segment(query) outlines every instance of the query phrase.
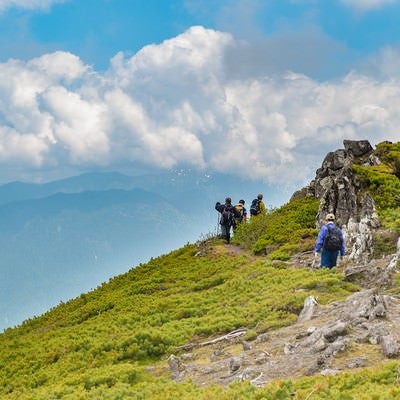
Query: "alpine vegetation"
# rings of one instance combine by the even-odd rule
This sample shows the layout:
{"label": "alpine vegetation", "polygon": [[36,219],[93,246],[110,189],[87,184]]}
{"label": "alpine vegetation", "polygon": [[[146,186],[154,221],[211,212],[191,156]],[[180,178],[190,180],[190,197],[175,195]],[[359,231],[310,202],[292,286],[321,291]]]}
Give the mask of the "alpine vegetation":
{"label": "alpine vegetation", "polygon": [[[215,236],[190,244],[142,264],[67,302],[2,334],[0,353],[0,398],[5,399],[197,399],[392,399],[399,398],[400,313],[400,177],[400,143],[383,142],[374,148],[366,141],[344,141],[344,148],[328,153],[310,184],[295,193],[287,204],[238,223],[229,244]],[[327,268],[321,261],[317,241],[322,228],[332,221],[341,231],[345,253],[335,266]]]}

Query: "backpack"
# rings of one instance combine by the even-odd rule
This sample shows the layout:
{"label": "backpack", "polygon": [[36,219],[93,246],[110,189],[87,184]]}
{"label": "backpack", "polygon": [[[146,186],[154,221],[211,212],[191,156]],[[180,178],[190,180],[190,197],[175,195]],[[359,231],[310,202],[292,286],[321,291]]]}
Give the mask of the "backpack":
{"label": "backpack", "polygon": [[258,215],[260,212],[260,200],[258,199],[254,199],[252,202],[250,209],[250,214],[253,215]]}
{"label": "backpack", "polygon": [[239,215],[239,216],[235,218],[237,222],[242,222],[243,219],[244,207],[242,204],[239,204],[235,206],[235,209],[238,211]]}
{"label": "backpack", "polygon": [[231,205],[225,205],[224,208],[221,213],[220,224],[222,225],[231,226],[234,222],[234,215],[233,206]]}
{"label": "backpack", "polygon": [[330,250],[336,251],[341,249],[342,241],[341,236],[340,238],[339,228],[335,226],[332,227],[328,226],[328,231],[324,239],[323,249],[324,248]]}

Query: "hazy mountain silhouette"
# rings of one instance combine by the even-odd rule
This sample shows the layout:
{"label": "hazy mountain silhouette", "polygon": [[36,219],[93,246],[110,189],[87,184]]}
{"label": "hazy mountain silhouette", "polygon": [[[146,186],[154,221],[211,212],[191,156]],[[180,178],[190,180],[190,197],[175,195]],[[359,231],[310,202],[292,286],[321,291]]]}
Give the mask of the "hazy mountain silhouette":
{"label": "hazy mountain silhouette", "polygon": [[0,250],[2,255],[0,263],[0,329],[19,323],[24,319],[43,312],[61,300],[65,301],[86,291],[142,262],[198,239],[200,235],[216,229],[217,223],[217,214],[214,209],[215,202],[229,195],[237,200],[246,195],[251,196],[260,191],[260,183],[240,182],[235,178],[222,175],[211,176],[187,171],[174,171],[165,173],[137,176],[128,176],[117,172],[99,173],[90,173],[42,184],[14,182],[0,186]]}

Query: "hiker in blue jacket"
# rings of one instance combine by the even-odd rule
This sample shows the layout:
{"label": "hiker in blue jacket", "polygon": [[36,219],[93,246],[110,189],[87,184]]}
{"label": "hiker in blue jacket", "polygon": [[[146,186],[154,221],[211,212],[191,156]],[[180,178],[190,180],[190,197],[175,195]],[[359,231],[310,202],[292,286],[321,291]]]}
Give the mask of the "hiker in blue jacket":
{"label": "hiker in blue jacket", "polygon": [[240,218],[240,213],[232,205],[231,198],[227,197],[225,200],[225,204],[222,204],[219,202],[216,203],[215,208],[221,215],[219,221],[220,226],[221,224],[221,230],[222,238],[226,240],[228,244],[230,241],[230,235],[231,229],[235,222],[235,218]]}
{"label": "hiker in blue jacket", "polygon": [[316,242],[315,251],[315,256],[317,257],[322,248],[321,260],[320,267],[325,267],[330,269],[336,266],[339,253],[342,259],[345,253],[345,243],[342,231],[334,224],[335,216],[329,212],[326,216],[326,223],[321,228]]}

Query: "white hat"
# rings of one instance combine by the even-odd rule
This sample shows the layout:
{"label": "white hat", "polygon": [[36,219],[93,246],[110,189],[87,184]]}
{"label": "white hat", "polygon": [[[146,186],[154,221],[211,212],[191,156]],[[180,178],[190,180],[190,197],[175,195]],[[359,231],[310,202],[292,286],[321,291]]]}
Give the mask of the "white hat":
{"label": "white hat", "polygon": [[335,219],[335,218],[334,214],[330,213],[329,212],[326,216],[326,221],[334,221]]}

